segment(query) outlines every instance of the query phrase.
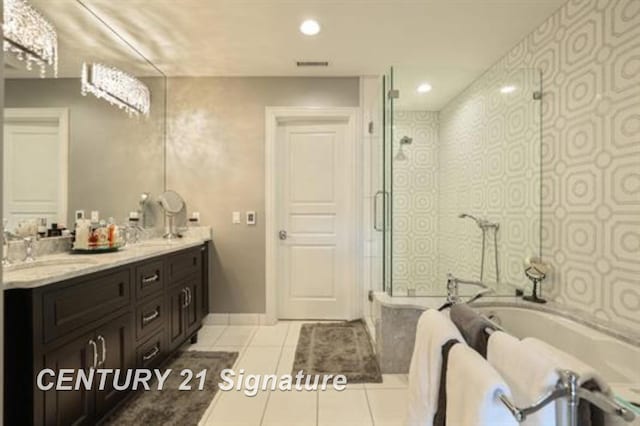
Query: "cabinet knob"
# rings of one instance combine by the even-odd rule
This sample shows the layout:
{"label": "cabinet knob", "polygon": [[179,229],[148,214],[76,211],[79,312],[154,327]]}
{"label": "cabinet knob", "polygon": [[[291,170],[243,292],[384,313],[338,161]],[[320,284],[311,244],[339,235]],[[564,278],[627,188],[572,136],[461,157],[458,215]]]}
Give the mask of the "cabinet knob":
{"label": "cabinet knob", "polygon": [[286,230],[280,230],[278,235],[280,240],[286,240],[288,235]]}

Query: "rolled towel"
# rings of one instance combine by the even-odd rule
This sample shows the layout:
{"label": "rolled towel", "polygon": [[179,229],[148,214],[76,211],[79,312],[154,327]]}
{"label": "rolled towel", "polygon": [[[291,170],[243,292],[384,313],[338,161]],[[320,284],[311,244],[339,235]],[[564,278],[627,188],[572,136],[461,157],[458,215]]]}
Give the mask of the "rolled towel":
{"label": "rolled towel", "polygon": [[478,313],[466,304],[456,304],[450,308],[450,318],[458,328],[468,344],[484,357],[486,358],[487,354],[487,349],[488,335],[485,330],[487,328],[494,329],[493,324],[486,318]]}
{"label": "rolled towel", "polygon": [[[541,356],[537,350],[532,350],[520,340],[502,331],[495,331],[490,335],[488,343],[487,360],[500,374],[511,389],[513,396],[513,401],[517,406],[522,408],[533,404],[556,387],[559,377],[555,363],[546,356]],[[556,404],[552,403],[546,406],[539,411],[527,417],[521,424],[527,426],[544,426],[553,425],[556,420]]]}
{"label": "rolled towel", "polygon": [[459,344],[452,347],[449,354],[446,382],[447,390],[447,425],[458,426],[515,426],[519,424],[510,412],[498,398],[501,393],[510,398],[511,394],[508,386],[498,372],[478,353],[466,345]]}
{"label": "rolled towel", "polygon": [[[406,424],[410,426],[432,426],[437,409],[440,384],[440,378],[442,367],[442,347],[449,341],[453,339],[463,342],[463,338],[457,328],[446,315],[435,310],[427,310],[421,316],[417,324],[415,344],[410,366],[409,375],[408,404]],[[456,346],[467,346],[463,343]]]}

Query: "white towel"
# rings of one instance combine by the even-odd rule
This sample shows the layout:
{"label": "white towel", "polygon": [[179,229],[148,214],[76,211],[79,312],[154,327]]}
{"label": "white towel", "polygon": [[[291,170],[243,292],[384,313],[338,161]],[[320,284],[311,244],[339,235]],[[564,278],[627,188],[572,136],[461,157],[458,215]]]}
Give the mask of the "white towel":
{"label": "white towel", "polygon": [[[518,407],[523,408],[531,405],[538,401],[541,397],[554,389],[559,379],[557,372],[557,367],[549,357],[540,354],[538,350],[533,350],[517,338],[497,330],[490,335],[488,343],[487,360],[505,380],[512,392],[514,402]],[[556,420],[556,404],[552,403],[526,418],[521,424],[527,426],[544,426],[553,425]]]}
{"label": "white towel", "polygon": [[518,422],[497,396],[501,393],[511,398],[511,394],[507,385],[497,371],[479,354],[467,345],[455,345],[449,353],[448,366],[446,377],[447,395],[447,425],[456,426],[517,426]]}
{"label": "white towel", "polygon": [[442,346],[451,339],[457,339],[462,343],[456,346],[466,346],[463,338],[457,328],[446,315],[435,310],[427,310],[421,316],[417,325],[415,344],[409,371],[408,407],[406,425],[411,426],[432,426],[437,407],[442,363]]}
{"label": "white towel", "polygon": [[524,338],[521,343],[528,349],[544,355],[555,364],[557,369],[563,369],[570,370],[579,375],[578,385],[581,386],[586,382],[593,381],[600,389],[602,393],[610,394],[610,387],[600,374],[592,367],[575,357],[545,342],[535,338]]}

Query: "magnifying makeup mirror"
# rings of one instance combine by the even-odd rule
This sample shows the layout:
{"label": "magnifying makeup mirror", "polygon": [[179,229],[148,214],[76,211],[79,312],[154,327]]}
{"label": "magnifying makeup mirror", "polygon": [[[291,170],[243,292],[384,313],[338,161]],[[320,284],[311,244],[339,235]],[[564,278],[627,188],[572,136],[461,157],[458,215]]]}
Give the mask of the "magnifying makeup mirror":
{"label": "magnifying makeup mirror", "polygon": [[158,196],[158,202],[164,211],[168,220],[167,231],[163,238],[169,239],[173,239],[180,236],[176,233],[175,225],[175,216],[179,214],[185,207],[185,203],[182,197],[176,192],[172,190],[168,190]]}

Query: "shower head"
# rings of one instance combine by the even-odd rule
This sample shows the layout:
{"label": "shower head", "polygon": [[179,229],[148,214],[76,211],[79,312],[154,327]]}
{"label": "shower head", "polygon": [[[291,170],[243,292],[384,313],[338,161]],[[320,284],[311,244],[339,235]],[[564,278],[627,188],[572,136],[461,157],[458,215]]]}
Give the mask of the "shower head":
{"label": "shower head", "polygon": [[495,228],[496,230],[499,228],[499,224],[491,222],[485,219],[478,218],[472,215],[465,213],[463,213],[458,216],[460,218],[468,218],[474,221],[480,229]]}
{"label": "shower head", "polygon": [[482,226],[483,221],[479,219],[472,215],[465,213],[463,213],[458,216],[460,218],[468,218],[474,221],[479,227],[483,227]]}
{"label": "shower head", "polygon": [[403,161],[407,160],[407,158],[403,151],[403,146],[405,145],[409,145],[411,144],[413,139],[407,136],[403,136],[399,141],[399,148],[397,153],[394,158],[395,161]]}

